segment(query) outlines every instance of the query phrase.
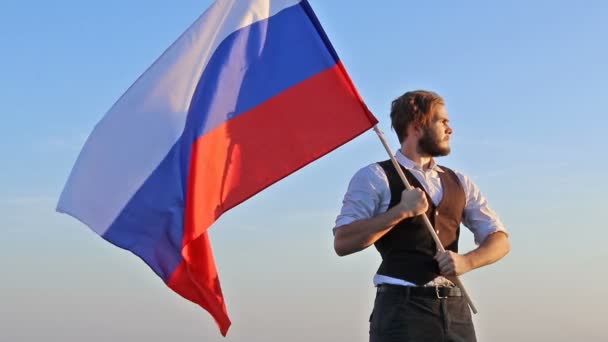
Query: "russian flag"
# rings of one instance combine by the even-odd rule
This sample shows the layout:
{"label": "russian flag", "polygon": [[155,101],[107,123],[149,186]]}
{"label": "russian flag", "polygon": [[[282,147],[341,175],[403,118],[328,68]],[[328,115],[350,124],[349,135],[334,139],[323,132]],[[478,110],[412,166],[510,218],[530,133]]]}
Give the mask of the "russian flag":
{"label": "russian flag", "polygon": [[285,0],[218,0],[177,39],[163,54],[123,95],[94,128],[80,154],[61,195],[57,210],[77,218],[106,240],[139,256],[171,289],[209,311],[225,336],[230,325],[207,232],[209,228],[220,215],[272,184],[336,148],[378,123],[362,101],[307,1]]}

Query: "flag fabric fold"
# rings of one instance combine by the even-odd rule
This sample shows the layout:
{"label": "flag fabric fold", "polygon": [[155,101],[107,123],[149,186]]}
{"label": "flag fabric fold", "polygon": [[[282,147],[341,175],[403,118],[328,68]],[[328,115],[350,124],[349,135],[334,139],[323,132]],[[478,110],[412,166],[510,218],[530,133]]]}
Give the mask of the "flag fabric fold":
{"label": "flag fabric fold", "polygon": [[365,106],[307,1],[285,0],[218,0],[180,36],[124,94],[94,128],[78,157],[59,200],[57,210],[77,218],[106,240],[139,256],[175,292],[206,309],[214,318],[225,336],[230,325],[207,230],[222,214],[279,180],[335,149],[373,126],[377,121]]}

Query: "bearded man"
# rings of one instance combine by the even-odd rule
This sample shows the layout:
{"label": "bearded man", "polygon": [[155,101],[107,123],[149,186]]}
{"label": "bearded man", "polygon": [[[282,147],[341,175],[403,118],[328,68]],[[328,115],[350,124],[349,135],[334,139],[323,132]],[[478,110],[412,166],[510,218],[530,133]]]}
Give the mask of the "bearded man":
{"label": "bearded man", "polygon": [[[434,158],[448,155],[450,151],[450,138],[453,133],[443,99],[434,92],[420,90],[405,93],[392,102],[391,111],[392,126],[401,144],[401,148],[395,156],[414,190],[407,190],[390,160],[371,164],[358,171],[351,180],[334,228],[334,247],[337,254],[343,256],[358,252],[374,244],[383,260],[373,280],[377,293],[370,321],[370,342],[405,341],[477,341],[467,302],[461,292],[450,279],[480,267],[496,262],[509,252],[510,246],[507,233],[502,223],[472,180],[461,173],[437,164]],[[477,248],[465,254],[459,253],[458,244],[461,223],[473,233]],[[427,215],[446,251],[440,253],[421,215]]]}

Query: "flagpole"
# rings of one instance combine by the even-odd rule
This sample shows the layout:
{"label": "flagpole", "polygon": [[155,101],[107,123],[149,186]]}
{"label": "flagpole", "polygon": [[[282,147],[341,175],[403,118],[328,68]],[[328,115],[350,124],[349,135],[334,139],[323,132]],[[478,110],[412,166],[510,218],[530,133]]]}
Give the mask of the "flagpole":
{"label": "flagpole", "polygon": [[[411,190],[412,188],[401,168],[394,156],[384,136],[383,132],[379,129],[377,125],[374,125],[373,129],[376,133],[384,146],[395,168],[404,184],[407,190]],[[424,220],[425,225],[434,240],[439,251],[445,252],[445,250],[427,215],[422,215]],[[468,303],[469,306],[474,314],[477,314],[477,310],[460,279],[456,275],[449,278],[459,287]]]}

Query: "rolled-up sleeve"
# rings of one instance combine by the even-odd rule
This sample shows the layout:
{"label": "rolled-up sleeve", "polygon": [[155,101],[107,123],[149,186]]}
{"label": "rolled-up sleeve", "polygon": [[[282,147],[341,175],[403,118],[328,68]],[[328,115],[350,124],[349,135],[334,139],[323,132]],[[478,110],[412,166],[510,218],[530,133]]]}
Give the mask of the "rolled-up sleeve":
{"label": "rolled-up sleeve", "polygon": [[390,193],[386,176],[380,166],[376,164],[371,164],[359,170],[353,177],[350,182],[346,193],[344,196],[342,207],[340,212],[336,219],[333,232],[341,226],[351,223],[358,220],[370,218],[381,212],[386,211],[390,197]]}
{"label": "rolled-up sleeve", "polygon": [[482,194],[477,186],[473,183],[471,179],[464,175],[456,172],[461,181],[466,194],[466,203],[463,215],[463,223],[474,235],[475,243],[478,245],[484,242],[488,236],[496,232],[503,232],[508,235],[508,233],[497,214],[491,209],[486,198]]}

